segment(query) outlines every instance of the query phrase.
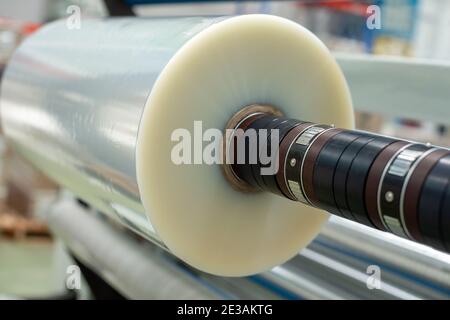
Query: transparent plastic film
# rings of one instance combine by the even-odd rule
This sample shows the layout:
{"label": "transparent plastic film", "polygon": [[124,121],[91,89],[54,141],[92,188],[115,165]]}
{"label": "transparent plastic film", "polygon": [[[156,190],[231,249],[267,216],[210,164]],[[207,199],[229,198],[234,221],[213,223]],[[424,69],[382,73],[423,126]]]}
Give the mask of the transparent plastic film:
{"label": "transparent plastic film", "polygon": [[171,161],[173,131],[180,128],[192,130],[195,121],[201,121],[203,128],[224,129],[229,119],[243,107],[256,103],[275,105],[287,117],[352,128],[353,114],[350,95],[343,75],[326,47],[308,30],[286,19],[263,14],[221,18],[121,19],[83,21],[81,30],[68,30],[63,22],[52,23],[32,36],[18,49],[5,73],[1,94],[1,116],[6,135],[13,145],[38,168],[101,211],[118,219],[127,226],[169,249],[175,255],[194,267],[213,274],[232,276],[254,274],[285,262],[313,240],[328,217],[326,213],[268,193],[243,193],[233,189],[223,176],[219,165],[198,164],[178,165]]}

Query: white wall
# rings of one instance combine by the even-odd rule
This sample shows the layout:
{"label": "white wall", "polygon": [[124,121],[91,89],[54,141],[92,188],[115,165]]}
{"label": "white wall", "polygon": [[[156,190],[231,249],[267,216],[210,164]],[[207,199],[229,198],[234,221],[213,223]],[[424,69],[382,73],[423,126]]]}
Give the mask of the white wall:
{"label": "white wall", "polygon": [[414,43],[414,52],[417,57],[439,59],[450,59],[450,0],[422,0],[420,3],[417,28]]}
{"label": "white wall", "polygon": [[37,22],[37,23],[45,21],[47,18],[48,10],[48,6],[49,0],[0,0],[0,18],[7,18],[29,22]]}

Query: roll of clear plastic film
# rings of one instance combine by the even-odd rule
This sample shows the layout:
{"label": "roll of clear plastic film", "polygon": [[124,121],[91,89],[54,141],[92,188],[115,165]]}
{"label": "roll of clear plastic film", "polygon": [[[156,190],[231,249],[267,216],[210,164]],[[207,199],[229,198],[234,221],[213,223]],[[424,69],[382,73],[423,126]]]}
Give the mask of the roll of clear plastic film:
{"label": "roll of clear plastic film", "polygon": [[183,129],[194,132],[195,124],[201,123],[202,132],[209,128],[224,129],[230,118],[243,107],[254,104],[268,104],[276,107],[287,117],[349,128],[353,127],[353,112],[347,84],[337,64],[325,46],[309,31],[297,24],[282,18],[265,15],[247,15],[235,17],[199,17],[156,19],[123,18],[103,20],[83,20],[80,29],[69,30],[64,20],[49,24],[27,39],[15,53],[5,72],[1,90],[1,113],[3,129],[12,146],[39,169],[100,211],[116,219],[145,237],[165,247],[176,256],[198,269],[218,275],[239,276],[260,272],[284,262],[296,254],[314,238],[328,217],[328,213],[267,193],[245,193],[235,190],[223,176],[220,164],[209,164],[193,160],[191,164],[173,162],[172,155],[174,146],[173,131]]}

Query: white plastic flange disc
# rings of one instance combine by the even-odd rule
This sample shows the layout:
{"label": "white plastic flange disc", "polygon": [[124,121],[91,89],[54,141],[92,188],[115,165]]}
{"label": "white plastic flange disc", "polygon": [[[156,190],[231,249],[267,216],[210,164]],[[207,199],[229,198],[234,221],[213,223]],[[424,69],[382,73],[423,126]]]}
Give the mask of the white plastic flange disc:
{"label": "white plastic flange disc", "polygon": [[178,128],[185,128],[192,132],[194,121],[203,120],[203,128],[224,128],[228,120],[242,107],[256,103],[264,103],[276,106],[288,117],[347,128],[353,128],[353,113],[349,91],[342,73],[326,47],[308,30],[286,19],[265,15],[248,15],[234,17],[216,24],[201,32],[185,44],[171,60],[160,75],[148,99],[140,126],[137,145],[137,175],[141,199],[152,224],[167,247],[177,256],[189,264],[203,271],[224,276],[243,276],[263,271],[282,263],[294,256],[315,237],[329,216],[324,212],[269,193],[241,193],[233,189],[222,174],[219,165],[175,165],[171,160],[171,151],[176,143],[171,141],[171,133]]}

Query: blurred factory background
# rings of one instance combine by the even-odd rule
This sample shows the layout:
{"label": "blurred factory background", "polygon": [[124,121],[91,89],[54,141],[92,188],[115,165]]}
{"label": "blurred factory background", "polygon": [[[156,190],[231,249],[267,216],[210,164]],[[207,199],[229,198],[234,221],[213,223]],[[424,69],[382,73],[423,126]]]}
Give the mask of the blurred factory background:
{"label": "blurred factory background", "polygon": [[[71,299],[80,298],[240,298],[335,299],[355,298],[370,299],[450,299],[450,256],[404,240],[333,218],[317,239],[306,249],[288,263],[263,274],[245,278],[219,278],[193,270],[125,229],[112,223],[102,224],[103,217],[71,201],[72,197],[31,167],[10,149],[0,135],[0,298],[52,298]],[[341,1],[337,0],[261,1],[201,1],[125,0],[121,1],[81,0],[76,1],[60,0],[0,0],[0,75],[15,48],[28,36],[50,21],[70,16],[73,12],[72,4],[78,7],[83,18],[128,15],[151,17],[197,15],[235,15],[251,13],[264,13],[282,16],[297,22],[311,30],[335,53],[362,53],[420,58],[434,60],[450,60],[450,0],[379,0]],[[376,112],[357,111],[357,128],[449,147],[450,143],[449,119],[422,120],[403,112],[402,118],[382,111]],[[48,226],[49,204],[56,199],[61,202],[59,223],[65,224],[64,216],[78,211],[75,223],[85,234],[55,234],[55,225]],[[105,257],[88,250],[94,239],[92,233],[101,234],[105,244],[116,247],[115,253]],[[382,289],[368,289],[368,266],[382,266],[384,285]],[[375,4],[381,8],[381,29],[367,28],[368,7]],[[82,288],[71,286],[70,279],[80,269],[82,274]],[[115,265],[113,261],[126,252],[127,257],[121,265]],[[430,106],[424,105],[424,113],[433,111]],[[134,272],[124,272],[130,267]]]}

